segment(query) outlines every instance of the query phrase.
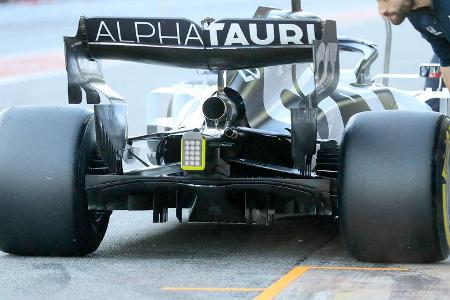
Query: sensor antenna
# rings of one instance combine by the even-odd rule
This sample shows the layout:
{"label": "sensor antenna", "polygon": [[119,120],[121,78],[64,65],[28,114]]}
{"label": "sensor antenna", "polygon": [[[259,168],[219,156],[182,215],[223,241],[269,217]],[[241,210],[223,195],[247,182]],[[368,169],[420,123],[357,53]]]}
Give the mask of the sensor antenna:
{"label": "sensor antenna", "polygon": [[298,12],[302,10],[301,5],[301,0],[291,0],[292,6],[292,11],[294,12]]}

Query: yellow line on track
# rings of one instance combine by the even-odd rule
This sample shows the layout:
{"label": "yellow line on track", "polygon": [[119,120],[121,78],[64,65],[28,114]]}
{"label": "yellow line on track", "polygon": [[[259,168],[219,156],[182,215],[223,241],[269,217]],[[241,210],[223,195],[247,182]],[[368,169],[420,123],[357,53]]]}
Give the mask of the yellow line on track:
{"label": "yellow line on track", "polygon": [[190,291],[211,292],[258,292],[266,290],[263,288],[217,288],[197,287],[199,288],[192,287],[194,288],[186,287],[164,287],[160,290],[167,291]]}
{"label": "yellow line on track", "polygon": [[269,287],[267,288],[218,288],[210,287],[212,288],[204,287],[162,287],[161,290],[166,291],[183,292],[181,291],[194,292],[262,292],[253,300],[269,300],[273,299],[277,296],[293,282],[310,270],[333,270],[337,271],[341,270],[356,271],[391,271],[404,272],[409,270],[405,268],[390,268],[386,267],[382,268],[372,267],[361,267],[339,266],[299,266],[294,268]]}
{"label": "yellow line on track", "polygon": [[281,292],[290,284],[309,270],[310,270],[310,267],[300,266],[301,267],[296,267],[276,282],[266,289],[253,300],[267,300],[272,299],[278,295]]}
{"label": "yellow line on track", "polygon": [[387,268],[365,267],[360,267],[326,266],[300,266],[294,268],[288,273],[257,296],[254,300],[269,300],[273,299],[277,296],[288,286],[294,281],[310,270],[342,270],[365,271],[408,271],[408,269],[402,268]]}
{"label": "yellow line on track", "polygon": [[308,268],[312,269],[325,270],[347,270],[366,271],[400,271],[405,272],[403,271],[408,271],[408,269],[402,268],[386,268],[366,267],[353,267],[325,266],[311,266]]}

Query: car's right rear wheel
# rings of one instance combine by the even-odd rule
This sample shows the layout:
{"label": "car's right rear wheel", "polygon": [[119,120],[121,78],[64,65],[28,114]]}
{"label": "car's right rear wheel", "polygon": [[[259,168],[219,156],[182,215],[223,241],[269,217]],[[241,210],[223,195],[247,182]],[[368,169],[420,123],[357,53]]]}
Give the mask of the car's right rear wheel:
{"label": "car's right rear wheel", "polygon": [[382,111],[384,112],[366,112],[355,115],[349,122],[346,128],[341,149],[339,184],[339,214],[341,233],[345,245],[351,255],[359,260],[373,262],[397,262],[416,263],[441,261],[448,257],[450,241],[449,218],[449,189],[447,183],[449,166],[450,136],[449,121],[448,117],[430,112]]}

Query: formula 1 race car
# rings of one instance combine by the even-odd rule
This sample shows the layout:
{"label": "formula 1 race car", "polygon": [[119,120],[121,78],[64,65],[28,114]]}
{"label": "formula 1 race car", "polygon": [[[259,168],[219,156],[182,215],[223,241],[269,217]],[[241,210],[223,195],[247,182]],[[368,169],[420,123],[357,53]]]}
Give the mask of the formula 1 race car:
{"label": "formula 1 race car", "polygon": [[[449,159],[450,123],[447,116],[431,110],[419,92],[415,95],[372,82],[369,68],[377,56],[376,47],[370,43],[354,39],[337,37],[335,22],[301,11],[298,1],[294,1],[290,11],[260,7],[252,19],[205,19],[201,26],[186,19],[81,18],[76,37],[65,37],[69,103],[78,105],[84,99],[95,107],[93,112],[84,108],[63,106],[57,107],[31,106],[10,108],[0,113],[0,164],[2,168],[0,211],[0,250],[9,253],[23,255],[86,255],[96,250],[104,237],[112,210],[152,210],[154,223],[167,222],[169,208],[174,208],[179,222],[212,222],[254,224],[269,224],[280,218],[302,216],[324,216],[338,218],[344,243],[350,254],[359,260],[375,262],[434,262],[447,259],[450,247],[449,208],[447,179]],[[172,122],[168,130],[130,138],[127,133],[127,105],[124,99],[107,85],[102,75],[100,63],[102,59],[124,60],[214,71],[218,78],[216,91],[201,102],[201,114],[183,112],[187,122]],[[352,72],[341,70],[339,60],[340,51],[360,52],[364,56]],[[154,165],[135,151],[141,145],[154,145]],[[125,167],[131,160],[143,165],[133,168]],[[428,66],[423,72],[439,72]],[[101,104],[100,94],[110,101]]]}

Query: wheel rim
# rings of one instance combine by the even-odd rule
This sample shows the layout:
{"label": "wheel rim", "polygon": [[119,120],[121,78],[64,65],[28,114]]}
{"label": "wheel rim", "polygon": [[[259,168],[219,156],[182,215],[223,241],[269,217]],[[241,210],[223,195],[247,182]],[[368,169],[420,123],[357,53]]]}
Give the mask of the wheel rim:
{"label": "wheel rim", "polygon": [[[98,152],[97,148],[95,148],[92,155],[90,159],[88,168],[85,175],[105,175],[110,174],[109,170]],[[109,218],[113,211],[88,211],[89,218],[92,229],[97,233],[101,233],[106,222],[108,222]]]}

